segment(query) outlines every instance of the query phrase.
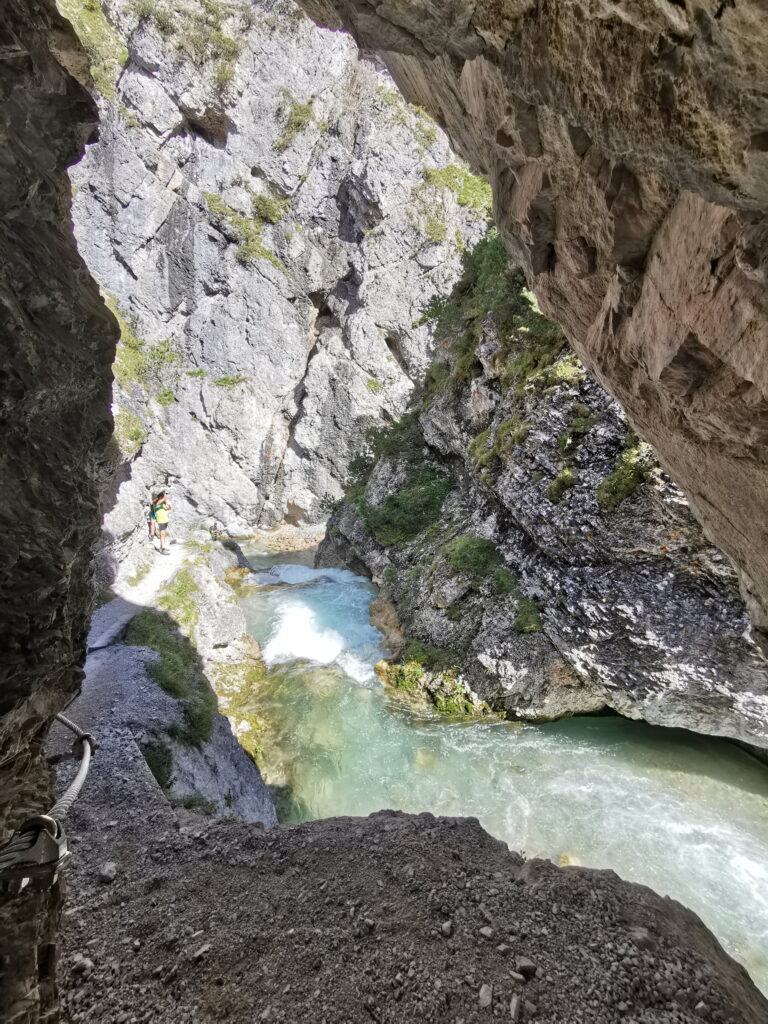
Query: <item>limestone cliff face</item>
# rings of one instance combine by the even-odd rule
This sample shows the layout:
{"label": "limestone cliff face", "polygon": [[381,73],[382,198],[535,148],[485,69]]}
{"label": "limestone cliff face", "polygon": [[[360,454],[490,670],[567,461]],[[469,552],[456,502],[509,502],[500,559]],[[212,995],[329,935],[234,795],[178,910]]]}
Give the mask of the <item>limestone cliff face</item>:
{"label": "limestone cliff face", "polygon": [[[216,520],[237,533],[286,521],[310,524],[325,519],[327,500],[337,498],[366,426],[402,412],[413,384],[429,362],[430,328],[417,323],[425,301],[449,290],[460,270],[459,252],[484,232],[491,192],[457,164],[444,137],[424,114],[405,105],[388,76],[342,35],[319,30],[293,4],[182,4],[162,18],[124,0],[109,0],[103,6],[114,49],[124,44],[127,61],[101,99],[102,135],[74,174],[76,232],[80,249],[123,324],[123,337],[116,366],[115,408],[120,457],[115,504],[105,520],[110,554],[124,563],[141,526],[141,507],[152,489],[170,485],[180,526]],[[109,46],[102,44],[101,68],[108,66]],[[75,23],[85,35],[89,25],[74,13]]]}
{"label": "limestone cliff face", "polygon": [[[625,715],[768,746],[768,674],[763,657],[749,638],[749,625],[732,567],[721,553],[707,544],[678,487],[656,467],[653,451],[632,434],[619,407],[570,353],[561,333],[530,308],[520,277],[499,269],[500,243],[489,239],[470,258],[467,274],[436,321],[441,357],[429,373],[421,402],[393,435],[377,442],[379,457],[333,518],[320,553],[322,564],[343,563],[368,572],[382,588],[383,600],[392,602],[410,644],[395,651],[408,668],[390,673],[400,683],[419,678],[448,710],[456,710],[450,668],[459,668],[459,683],[511,717],[542,720],[609,707]],[[427,505],[437,489],[431,521],[414,522],[407,513],[416,496]]]}
{"label": "limestone cliff face", "polygon": [[407,98],[424,106],[443,124],[458,151],[493,182],[496,219],[507,246],[523,266],[544,311],[561,324],[586,367],[621,403],[638,432],[655,446],[666,469],[683,488],[709,537],[737,563],[743,592],[760,636],[768,630],[768,476],[765,464],[768,320],[768,222],[768,27],[764,2],[584,0],[454,3],[447,8],[424,0],[406,4],[360,0],[303,0],[320,23],[348,27],[362,45],[380,52]]}

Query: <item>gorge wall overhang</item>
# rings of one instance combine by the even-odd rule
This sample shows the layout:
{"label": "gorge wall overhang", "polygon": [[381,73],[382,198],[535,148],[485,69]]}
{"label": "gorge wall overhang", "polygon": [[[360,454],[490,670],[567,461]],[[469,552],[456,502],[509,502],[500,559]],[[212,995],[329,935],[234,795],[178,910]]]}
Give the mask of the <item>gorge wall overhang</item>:
{"label": "gorge wall overhang", "polygon": [[654,445],[666,469],[682,485],[709,538],[735,561],[758,643],[768,646],[768,259],[768,25],[762,0],[725,4],[709,0],[679,4],[661,0],[528,0],[433,3],[428,0],[300,0],[319,24],[351,31],[361,47],[379,52],[407,99],[425,107],[446,130],[458,152],[492,181],[497,225],[513,257],[522,265],[544,312],[563,326],[576,352],[597,379],[620,401],[639,433]]}

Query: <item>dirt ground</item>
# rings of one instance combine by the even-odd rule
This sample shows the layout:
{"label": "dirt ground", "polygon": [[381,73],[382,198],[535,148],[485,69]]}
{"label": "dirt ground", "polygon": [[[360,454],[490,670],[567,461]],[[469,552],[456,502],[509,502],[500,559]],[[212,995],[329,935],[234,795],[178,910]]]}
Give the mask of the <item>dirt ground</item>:
{"label": "dirt ground", "polygon": [[692,913],[612,874],[523,860],[484,832],[474,819],[440,819],[383,812],[365,819],[337,818],[307,824],[266,828],[172,809],[158,789],[132,739],[118,728],[106,734],[85,793],[68,822],[74,853],[63,920],[60,977],[65,1021],[104,1024],[250,1022],[433,1022],[532,1021],[565,1024],[625,1021],[634,1024],[694,1024],[703,1021],[766,1024],[768,1005]]}

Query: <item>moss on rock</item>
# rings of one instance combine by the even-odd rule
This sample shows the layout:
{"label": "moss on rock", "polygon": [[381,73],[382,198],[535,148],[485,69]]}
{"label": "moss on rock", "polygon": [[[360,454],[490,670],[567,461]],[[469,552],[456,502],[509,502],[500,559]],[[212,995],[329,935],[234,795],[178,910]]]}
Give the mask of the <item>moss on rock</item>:
{"label": "moss on rock", "polygon": [[642,441],[630,430],[627,435],[626,448],[622,451],[615,469],[599,486],[596,493],[597,498],[609,512],[615,511],[623,501],[634,493],[640,485],[649,479],[654,465],[653,449],[649,445]]}

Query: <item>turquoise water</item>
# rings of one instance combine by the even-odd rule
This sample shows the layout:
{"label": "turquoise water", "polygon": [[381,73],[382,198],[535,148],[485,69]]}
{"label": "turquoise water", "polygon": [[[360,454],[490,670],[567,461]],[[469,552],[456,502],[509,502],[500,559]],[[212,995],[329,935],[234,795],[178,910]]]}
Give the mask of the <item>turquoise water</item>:
{"label": "turquoise water", "polygon": [[282,793],[281,820],[303,820],[342,814],[363,815],[382,808],[476,816],[486,829],[516,850],[566,863],[613,868],[623,877],[646,884],[694,909],[764,990],[768,991],[768,770],[730,744],[676,730],[665,730],[619,718],[580,718],[543,726],[523,726],[506,722],[448,721],[417,705],[408,706],[384,690],[372,668],[382,655],[379,633],[368,623],[368,607],[376,589],[364,579],[342,570],[312,570],[306,556],[281,556],[252,557],[258,589],[243,601],[251,632],[262,644],[270,675],[250,709],[262,722],[265,775]]}

